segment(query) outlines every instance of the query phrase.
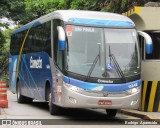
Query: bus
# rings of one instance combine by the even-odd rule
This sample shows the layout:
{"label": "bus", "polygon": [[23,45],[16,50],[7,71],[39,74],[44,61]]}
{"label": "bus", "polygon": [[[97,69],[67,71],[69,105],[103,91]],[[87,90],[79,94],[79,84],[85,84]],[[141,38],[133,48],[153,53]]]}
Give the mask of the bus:
{"label": "bus", "polygon": [[142,111],[153,112],[160,112],[160,76],[160,50],[160,16],[159,18],[160,12],[160,7],[147,7],[135,6],[134,8],[123,14],[129,17],[135,24],[138,31],[141,31],[145,32],[151,36],[153,44],[153,49],[152,54],[146,54],[145,51],[145,45],[143,42],[143,37],[140,37],[140,48],[142,61],[141,62],[142,67],[141,70],[142,87],[141,108]]}
{"label": "bus", "polygon": [[71,10],[59,10],[41,17],[29,23],[14,31],[13,32],[11,37],[9,67],[10,87],[12,92],[17,94],[17,99],[18,103],[24,103],[31,102],[35,99],[41,101],[48,102],[50,114],[54,115],[62,113],[62,109],[69,108],[84,108],[105,109],[108,116],[112,117],[116,116],[117,110],[122,108],[137,109],[139,105],[141,84],[140,75],[141,66],[140,65],[140,56],[138,40],[138,34],[142,35],[145,39],[146,49],[147,54],[151,53],[152,45],[152,41],[149,35],[141,31],[137,32],[134,24],[128,17],[117,14],[93,11]]}

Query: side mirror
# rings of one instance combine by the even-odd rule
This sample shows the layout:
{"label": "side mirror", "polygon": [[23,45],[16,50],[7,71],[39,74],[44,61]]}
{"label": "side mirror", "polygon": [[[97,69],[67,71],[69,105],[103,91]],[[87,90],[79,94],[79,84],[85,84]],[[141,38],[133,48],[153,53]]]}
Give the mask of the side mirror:
{"label": "side mirror", "polygon": [[60,51],[61,51],[65,50],[66,46],[66,41],[64,28],[63,30],[62,26],[58,26],[57,28],[58,32],[58,47]]}
{"label": "side mirror", "polygon": [[150,35],[147,34],[147,33],[140,31],[138,31],[138,34],[142,36],[143,38],[144,36],[145,42],[146,49],[145,47],[146,51],[146,53],[149,54],[153,53],[152,52],[153,47],[152,43],[152,39],[151,39]]}

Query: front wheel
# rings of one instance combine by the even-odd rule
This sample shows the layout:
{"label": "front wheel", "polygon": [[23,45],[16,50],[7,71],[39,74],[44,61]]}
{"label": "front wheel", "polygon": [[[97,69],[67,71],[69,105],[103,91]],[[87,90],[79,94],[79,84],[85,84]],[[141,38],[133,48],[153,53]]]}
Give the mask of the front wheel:
{"label": "front wheel", "polygon": [[61,108],[58,106],[52,103],[52,96],[50,91],[49,96],[49,110],[51,115],[57,115],[61,114]]}
{"label": "front wheel", "polygon": [[107,115],[107,117],[115,117],[117,113],[117,109],[106,109]]}

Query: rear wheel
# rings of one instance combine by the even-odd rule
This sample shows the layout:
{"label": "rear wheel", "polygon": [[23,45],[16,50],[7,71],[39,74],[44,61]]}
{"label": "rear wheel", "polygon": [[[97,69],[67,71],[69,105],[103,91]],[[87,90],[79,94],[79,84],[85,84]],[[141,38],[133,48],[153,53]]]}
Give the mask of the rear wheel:
{"label": "rear wheel", "polygon": [[22,95],[21,95],[19,82],[17,82],[17,89],[16,87],[17,95],[17,102],[20,103],[28,103],[32,102],[33,99],[28,97],[26,97]]}
{"label": "rear wheel", "polygon": [[107,115],[107,117],[115,117],[117,113],[117,109],[106,109]]}
{"label": "rear wheel", "polygon": [[61,114],[61,108],[58,106],[52,103],[52,97],[51,90],[48,94],[48,96],[49,100],[48,98],[49,104],[49,110],[51,115],[57,115]]}

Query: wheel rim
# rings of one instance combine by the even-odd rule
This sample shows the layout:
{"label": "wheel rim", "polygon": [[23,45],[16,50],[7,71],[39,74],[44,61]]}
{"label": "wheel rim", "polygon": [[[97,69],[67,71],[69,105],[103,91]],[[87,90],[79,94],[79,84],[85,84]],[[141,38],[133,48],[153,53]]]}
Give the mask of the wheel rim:
{"label": "wheel rim", "polygon": [[17,99],[19,99],[20,95],[19,86],[17,88]]}
{"label": "wheel rim", "polygon": [[51,104],[51,93],[49,93],[49,104],[48,102],[50,108]]}

